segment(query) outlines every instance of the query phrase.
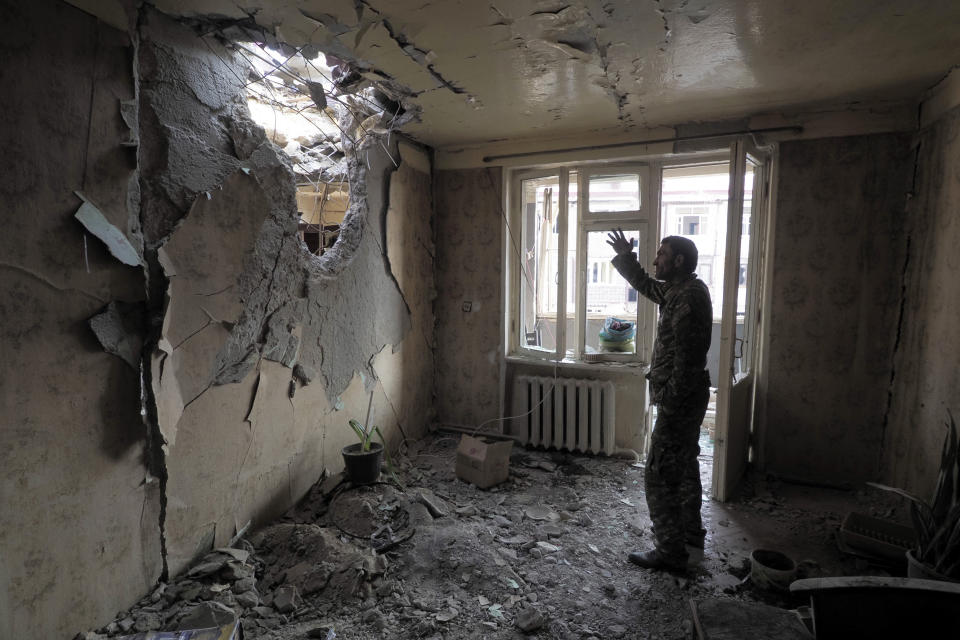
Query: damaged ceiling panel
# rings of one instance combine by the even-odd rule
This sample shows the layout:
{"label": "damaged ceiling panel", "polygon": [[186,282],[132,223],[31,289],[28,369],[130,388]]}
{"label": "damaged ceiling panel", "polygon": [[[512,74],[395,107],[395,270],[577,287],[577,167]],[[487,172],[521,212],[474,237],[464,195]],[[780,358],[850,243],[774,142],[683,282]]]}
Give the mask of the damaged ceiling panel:
{"label": "damaged ceiling panel", "polygon": [[792,1],[660,0],[645,2],[617,0],[478,2],[471,1],[372,0],[284,3],[255,0],[159,0],[160,10],[182,17],[216,16],[249,24],[252,17],[268,36],[311,54],[324,51],[350,63],[362,79],[379,81],[409,111],[420,116],[404,126],[404,131],[437,148],[508,138],[528,138],[602,131],[609,133],[695,121],[727,119],[786,110],[821,109],[914,100],[960,60],[960,4],[951,2],[820,0],[804,3],[802,13]]}

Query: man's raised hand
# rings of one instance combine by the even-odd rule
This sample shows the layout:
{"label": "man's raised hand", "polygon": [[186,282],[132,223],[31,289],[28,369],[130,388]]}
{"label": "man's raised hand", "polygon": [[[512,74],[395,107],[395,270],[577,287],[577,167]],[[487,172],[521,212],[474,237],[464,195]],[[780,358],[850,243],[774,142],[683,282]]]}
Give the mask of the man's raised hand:
{"label": "man's raised hand", "polygon": [[621,228],[618,228],[608,234],[608,239],[607,244],[611,246],[618,255],[630,254],[633,249],[633,239],[628,240],[625,236]]}

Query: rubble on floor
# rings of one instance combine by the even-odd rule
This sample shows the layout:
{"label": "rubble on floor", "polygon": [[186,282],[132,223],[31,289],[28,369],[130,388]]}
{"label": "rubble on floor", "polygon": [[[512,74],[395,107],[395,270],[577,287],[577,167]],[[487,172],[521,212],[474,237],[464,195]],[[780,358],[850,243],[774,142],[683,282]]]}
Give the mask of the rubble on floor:
{"label": "rubble on floor", "polygon": [[[776,543],[798,561],[797,578],[856,573],[863,565],[840,557],[833,538],[843,514],[795,504],[780,496],[787,488],[775,482],[758,482],[746,487],[750,496],[728,506],[706,501],[704,513],[708,535],[705,559],[682,576],[639,569],[626,561],[628,552],[653,545],[643,489],[643,470],[620,459],[514,449],[508,481],[485,491],[454,477],[457,438],[436,434],[409,444],[393,459],[402,488],[383,478],[375,485],[353,486],[336,476],[323,479],[284,517],[239,541],[236,548],[213,550],[182,575],[155,590],[103,628],[77,637],[86,640],[111,638],[145,631],[202,628],[241,619],[245,638],[288,640],[303,638],[510,638],[527,636],[565,639],[606,638],[685,638],[691,634],[689,600],[728,598],[792,609],[807,603],[786,592],[768,592],[750,584],[748,553],[757,539]],[[870,494],[846,492],[838,500],[870,502]],[[750,528],[760,522],[763,533]]]}

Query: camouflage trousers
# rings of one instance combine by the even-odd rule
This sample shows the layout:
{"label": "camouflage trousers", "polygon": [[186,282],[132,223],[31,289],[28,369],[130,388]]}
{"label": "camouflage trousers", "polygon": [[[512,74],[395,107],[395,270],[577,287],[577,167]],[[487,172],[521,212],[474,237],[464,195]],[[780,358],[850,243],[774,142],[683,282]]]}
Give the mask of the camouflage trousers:
{"label": "camouflage trousers", "polygon": [[645,471],[645,489],[648,508],[653,525],[655,544],[659,553],[672,561],[686,561],[685,544],[702,547],[706,531],[703,527],[701,516],[702,492],[698,460],[700,449],[698,445],[699,433],[709,399],[709,379],[706,384],[691,395],[683,407],[675,408],[659,406]]}

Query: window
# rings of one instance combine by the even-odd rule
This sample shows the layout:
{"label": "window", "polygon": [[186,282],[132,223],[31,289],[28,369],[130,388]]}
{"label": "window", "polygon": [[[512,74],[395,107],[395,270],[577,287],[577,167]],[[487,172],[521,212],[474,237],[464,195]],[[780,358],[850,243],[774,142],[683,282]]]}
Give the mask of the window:
{"label": "window", "polygon": [[[642,310],[648,304],[620,275],[610,262],[616,254],[607,243],[609,232],[621,227],[628,238],[633,238],[643,264],[647,263],[649,215],[645,206],[649,172],[648,166],[635,164],[622,167],[567,167],[551,171],[516,173],[511,179],[511,236],[519,238],[510,267],[516,285],[511,287],[512,342],[523,352],[541,357],[577,358],[594,353],[616,354],[618,358],[637,358]],[[625,336],[603,333],[610,318],[631,324],[634,332],[631,339],[615,341],[607,338]]]}

